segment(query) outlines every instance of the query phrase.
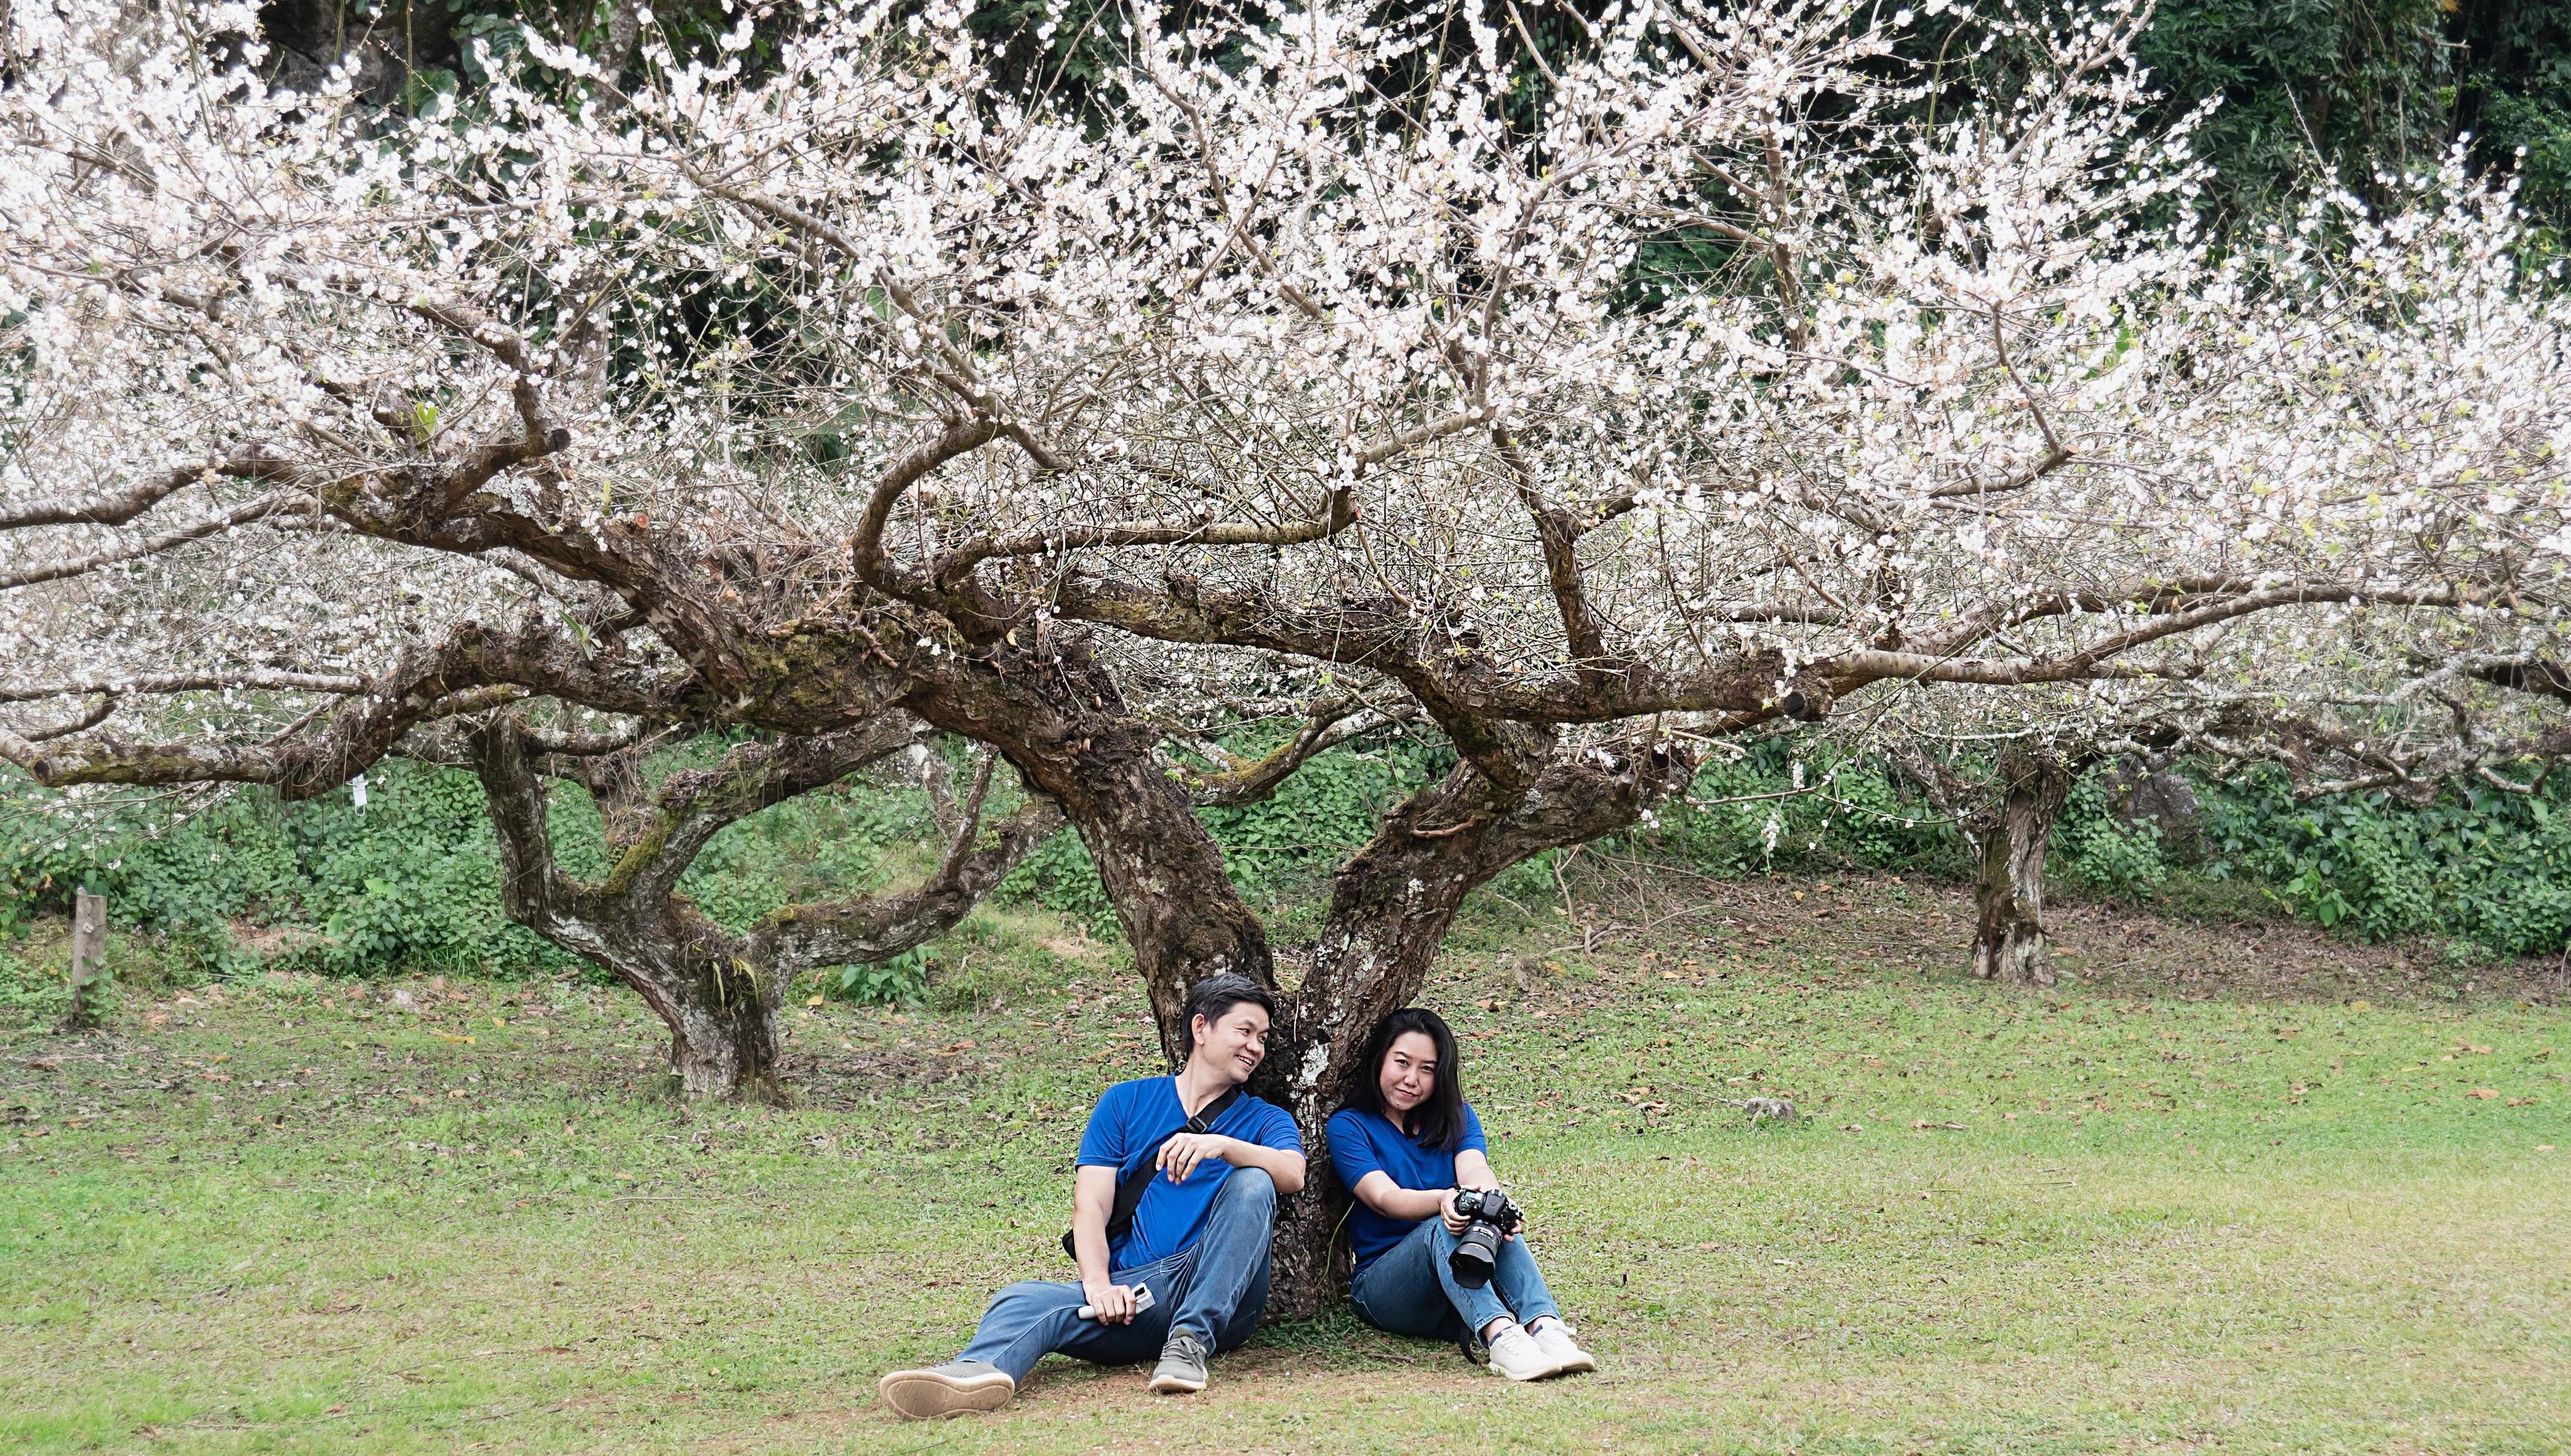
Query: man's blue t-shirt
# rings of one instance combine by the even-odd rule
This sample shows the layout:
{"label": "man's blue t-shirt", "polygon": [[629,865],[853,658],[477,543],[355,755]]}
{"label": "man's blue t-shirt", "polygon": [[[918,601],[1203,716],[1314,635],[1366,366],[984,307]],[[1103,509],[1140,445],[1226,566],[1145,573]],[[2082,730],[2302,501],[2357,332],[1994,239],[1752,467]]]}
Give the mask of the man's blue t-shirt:
{"label": "man's blue t-shirt", "polygon": [[[1402,1190],[1443,1191],[1456,1186],[1454,1159],[1463,1150],[1488,1151],[1484,1133],[1471,1106],[1463,1107],[1463,1137],[1454,1149],[1425,1149],[1381,1115],[1353,1108],[1341,1109],[1327,1124],[1328,1147],[1334,1169],[1343,1186],[1351,1192],[1368,1173],[1382,1171]],[[1348,1225],[1355,1267],[1360,1269],[1401,1241],[1425,1220],[1392,1218],[1355,1200]]]}
{"label": "man's blue t-shirt", "polygon": [[[1175,1078],[1165,1076],[1121,1083],[1107,1090],[1090,1117],[1076,1156],[1077,1167],[1115,1167],[1120,1182],[1151,1166],[1164,1142],[1186,1129],[1188,1117],[1177,1092]],[[1217,1194],[1234,1169],[1220,1158],[1201,1161],[1184,1184],[1174,1183],[1166,1173],[1156,1173],[1139,1201],[1129,1232],[1110,1246],[1113,1269],[1130,1269],[1185,1251],[1197,1240]],[[1208,1131],[1255,1145],[1300,1153],[1300,1135],[1288,1113],[1246,1093],[1236,1101]]]}

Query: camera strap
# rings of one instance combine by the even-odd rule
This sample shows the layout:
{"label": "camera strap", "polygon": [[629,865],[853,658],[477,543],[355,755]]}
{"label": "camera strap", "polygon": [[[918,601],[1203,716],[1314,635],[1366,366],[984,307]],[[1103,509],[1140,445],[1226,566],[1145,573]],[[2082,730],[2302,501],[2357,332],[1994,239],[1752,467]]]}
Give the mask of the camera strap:
{"label": "camera strap", "polygon": [[[1106,1226],[1106,1237],[1112,1259],[1114,1243],[1130,1230],[1141,1199],[1159,1170],[1148,1163],[1137,1172],[1120,1180]],[[1228,1089],[1187,1121],[1184,1132],[1201,1136],[1208,1132],[1242,1096],[1241,1088],[1237,1086]],[[1067,1255],[1077,1258],[1073,1232],[1067,1229],[1060,1241]]]}

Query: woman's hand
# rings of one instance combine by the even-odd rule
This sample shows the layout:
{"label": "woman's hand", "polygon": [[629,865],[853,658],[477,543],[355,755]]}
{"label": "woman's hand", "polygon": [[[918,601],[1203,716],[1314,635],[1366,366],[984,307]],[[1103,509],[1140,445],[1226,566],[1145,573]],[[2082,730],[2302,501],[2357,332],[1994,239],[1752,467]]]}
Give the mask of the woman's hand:
{"label": "woman's hand", "polygon": [[1094,1308],[1096,1321],[1106,1324],[1128,1324],[1136,1316],[1134,1287],[1099,1280],[1083,1280],[1084,1299]]}
{"label": "woman's hand", "polygon": [[1192,1134],[1183,1132],[1172,1137],[1162,1145],[1156,1158],[1155,1168],[1167,1173],[1174,1183],[1184,1183],[1199,1164],[1209,1159],[1226,1159],[1235,1142],[1231,1138],[1213,1134]]}
{"label": "woman's hand", "polygon": [[1449,1233],[1460,1236],[1470,1225],[1470,1220],[1457,1212],[1456,1201],[1459,1190],[1449,1189],[1441,1196],[1439,1213],[1440,1220]]}
{"label": "woman's hand", "polygon": [[[1483,1152],[1472,1149],[1459,1151],[1454,1160],[1458,1191],[1467,1190],[1486,1192],[1497,1190],[1500,1186]],[[1455,1220],[1452,1214],[1453,1196],[1450,1192],[1445,1207],[1447,1227],[1459,1235],[1466,1225]],[[1523,1220],[1524,1211],[1522,1207],[1519,1212]],[[1513,1233],[1508,1236],[1513,1239],[1519,1235]]]}

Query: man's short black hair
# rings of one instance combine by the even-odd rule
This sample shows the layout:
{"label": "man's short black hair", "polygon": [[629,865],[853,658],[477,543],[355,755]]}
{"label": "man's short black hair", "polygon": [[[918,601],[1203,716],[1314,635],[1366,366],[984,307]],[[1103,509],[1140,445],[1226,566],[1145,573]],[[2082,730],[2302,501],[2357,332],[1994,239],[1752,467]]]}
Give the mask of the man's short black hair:
{"label": "man's short black hair", "polygon": [[1196,1018],[1202,1016],[1212,1025],[1237,1005],[1246,1003],[1260,1006],[1273,1023],[1277,1014],[1276,1002],[1272,993],[1253,979],[1236,973],[1219,973],[1198,982],[1191,990],[1182,1023],[1183,1057],[1192,1056],[1194,1048],[1193,1024]]}

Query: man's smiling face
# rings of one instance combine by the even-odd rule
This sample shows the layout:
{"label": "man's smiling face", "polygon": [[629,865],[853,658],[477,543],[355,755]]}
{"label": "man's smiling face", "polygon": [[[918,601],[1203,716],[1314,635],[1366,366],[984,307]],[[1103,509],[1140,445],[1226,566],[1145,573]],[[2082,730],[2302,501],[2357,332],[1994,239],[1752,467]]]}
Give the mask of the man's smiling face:
{"label": "man's smiling face", "polygon": [[1218,1020],[1210,1022],[1204,1017],[1195,1018],[1192,1029],[1196,1045],[1195,1054],[1236,1084],[1246,1082],[1264,1060],[1270,1019],[1266,1011],[1254,1003],[1243,1002],[1226,1009]]}

